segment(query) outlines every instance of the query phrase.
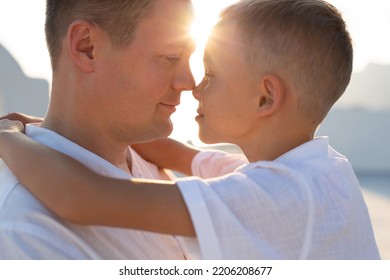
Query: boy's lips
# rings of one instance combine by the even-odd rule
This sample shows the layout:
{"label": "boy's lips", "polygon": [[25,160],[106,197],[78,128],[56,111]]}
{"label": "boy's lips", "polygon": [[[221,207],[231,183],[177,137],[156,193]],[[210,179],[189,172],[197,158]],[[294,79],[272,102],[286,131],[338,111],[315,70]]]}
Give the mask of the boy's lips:
{"label": "boy's lips", "polygon": [[198,120],[204,118],[204,114],[199,108],[197,111],[198,114],[195,118],[195,120]]}

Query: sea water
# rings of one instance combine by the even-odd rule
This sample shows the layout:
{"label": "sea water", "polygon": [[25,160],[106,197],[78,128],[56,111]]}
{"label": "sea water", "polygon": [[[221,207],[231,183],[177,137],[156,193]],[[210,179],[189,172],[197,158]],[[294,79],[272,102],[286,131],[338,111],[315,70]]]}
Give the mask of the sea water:
{"label": "sea water", "polygon": [[362,172],[356,172],[357,177],[362,188],[372,191],[380,195],[390,198],[390,170],[389,173],[381,172],[376,173]]}

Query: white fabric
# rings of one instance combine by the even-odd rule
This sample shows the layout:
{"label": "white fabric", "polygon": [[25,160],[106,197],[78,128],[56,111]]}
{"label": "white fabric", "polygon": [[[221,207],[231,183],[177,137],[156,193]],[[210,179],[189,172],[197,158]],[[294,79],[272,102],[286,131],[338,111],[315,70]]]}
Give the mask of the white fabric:
{"label": "white fabric", "polygon": [[[140,231],[106,227],[88,226],[78,226],[58,219],[46,208],[26,189],[20,184],[7,167],[2,167],[0,171],[0,259],[184,259],[183,252],[174,236],[150,233]],[[98,173],[116,178],[131,178],[128,174],[105,160],[57,134],[49,130],[28,125],[26,132],[30,137],[43,144],[65,153],[77,159]],[[133,172],[136,176],[147,178],[162,178],[156,166],[145,161],[132,150]]]}
{"label": "white fabric", "polygon": [[[204,180],[195,177],[180,179],[178,184],[187,205],[194,224],[203,259],[380,259],[367,209],[357,180],[350,164],[346,158],[332,149],[328,144],[328,139],[324,137],[310,141],[292,150],[273,161],[261,161],[244,165],[231,174],[217,178]],[[217,176],[224,172],[223,166],[228,166],[226,172],[232,169],[232,161],[241,164],[236,158],[230,161],[225,153],[220,156],[205,152],[197,155],[193,163],[193,175],[203,176],[206,170],[210,178],[214,169]]]}
{"label": "white fabric", "polygon": [[193,175],[203,178],[203,179],[212,178],[225,175],[233,172],[239,167],[249,163],[247,159],[243,154],[231,154],[224,152],[216,150],[207,150],[199,153],[195,156],[192,162],[191,170]]}

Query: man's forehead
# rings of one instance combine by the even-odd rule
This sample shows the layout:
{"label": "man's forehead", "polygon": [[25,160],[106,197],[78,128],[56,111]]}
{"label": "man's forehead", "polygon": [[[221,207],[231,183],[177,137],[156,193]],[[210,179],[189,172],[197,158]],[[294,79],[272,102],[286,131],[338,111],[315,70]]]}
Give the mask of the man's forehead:
{"label": "man's forehead", "polygon": [[[168,31],[172,30],[176,33],[190,34],[192,25],[194,21],[194,12],[192,6],[191,1],[181,0],[172,0],[166,1],[166,5],[157,8],[149,19],[152,21],[157,32],[164,30]],[[144,20],[148,21],[148,17]],[[163,1],[160,5],[164,4]]]}
{"label": "man's forehead", "polygon": [[196,43],[192,36],[189,34],[187,34],[187,35],[179,37],[179,36],[175,38],[171,38],[173,39],[162,46],[162,47],[168,49],[172,49],[176,48],[185,49],[192,52],[195,51],[196,45]]}
{"label": "man's forehead", "polygon": [[195,18],[195,14],[193,5],[191,0],[155,0],[154,15],[158,15],[169,19],[178,22],[191,24]]}
{"label": "man's forehead", "polygon": [[163,10],[155,11],[155,13],[149,17],[139,22],[136,33],[136,37],[140,38],[144,43],[148,43],[162,49],[170,50],[174,51],[178,49],[187,49],[191,51],[196,47],[191,32],[191,28],[192,22],[191,18],[187,16],[183,16],[182,7],[180,7],[172,6],[176,8],[170,11],[166,10],[165,13]]}

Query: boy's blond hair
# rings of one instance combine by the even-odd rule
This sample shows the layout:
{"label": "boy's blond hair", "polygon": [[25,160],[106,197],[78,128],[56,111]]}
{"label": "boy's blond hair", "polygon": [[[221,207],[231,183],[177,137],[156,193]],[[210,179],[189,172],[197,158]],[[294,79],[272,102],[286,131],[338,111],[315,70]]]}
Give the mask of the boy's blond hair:
{"label": "boy's blond hair", "polygon": [[350,80],[352,70],[353,52],[351,39],[340,13],[333,5],[321,0],[243,0],[229,7],[221,13],[219,25],[233,20],[236,24],[244,42],[247,46],[248,60],[253,67],[254,71],[261,69],[268,73],[277,75],[298,94],[298,112],[302,113],[311,118],[314,117],[321,122],[332,106],[344,92]]}

